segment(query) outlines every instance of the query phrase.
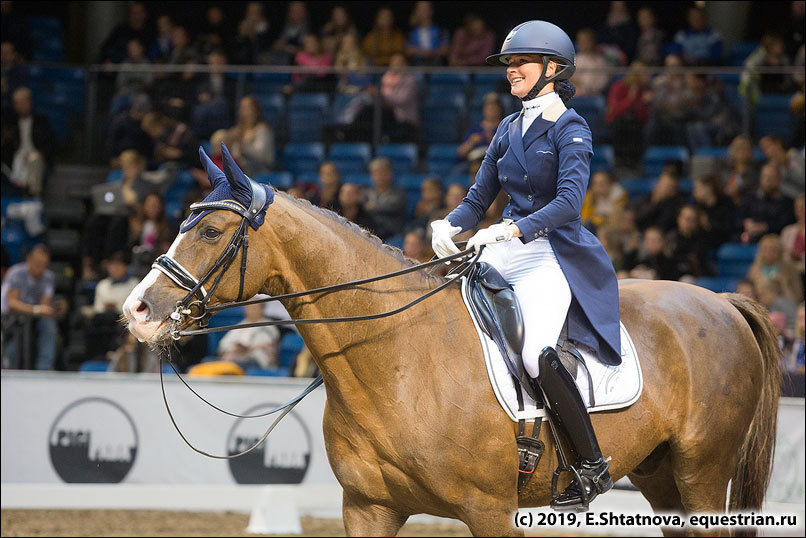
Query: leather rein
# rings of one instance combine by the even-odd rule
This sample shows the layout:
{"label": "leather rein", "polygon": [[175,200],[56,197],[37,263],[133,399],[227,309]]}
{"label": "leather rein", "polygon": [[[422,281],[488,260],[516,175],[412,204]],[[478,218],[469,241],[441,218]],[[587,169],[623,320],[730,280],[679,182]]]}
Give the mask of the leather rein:
{"label": "leather rein", "polygon": [[[242,217],[241,223],[222,253],[210,269],[201,279],[197,279],[179,263],[166,254],[160,256],[152,263],[152,268],[159,270],[181,288],[188,291],[187,295],[177,303],[174,311],[170,314],[171,324],[170,335],[175,341],[183,337],[239,329],[267,326],[349,322],[379,319],[403,312],[446,288],[456,280],[470,272],[479,258],[484,247],[459,271],[454,274],[448,274],[448,280],[414,300],[396,309],[377,314],[331,318],[276,320],[210,328],[206,326],[212,313],[231,308],[316,294],[355,289],[360,285],[396,277],[428,268],[470,255],[474,249],[467,249],[455,254],[382,275],[314,289],[261,299],[242,300],[249,242],[248,232],[254,218],[264,209],[266,194],[262,187],[251,180],[253,196],[249,208],[230,200],[194,203],[190,207],[191,211],[226,210],[234,212]],[[171,421],[183,441],[195,452],[216,459],[233,459],[252,452],[263,442],[284,416],[288,413],[306,396],[324,382],[321,374],[314,379],[303,392],[288,402],[269,411],[254,415],[240,415],[223,410],[208,401],[200,395],[187,383],[169,358],[165,359],[161,356],[160,379],[163,399]],[[162,368],[162,360],[166,360],[183,384],[195,395],[209,406],[227,415],[241,419],[263,417],[282,411],[258,441],[249,448],[236,454],[223,456],[210,454],[197,448],[190,443],[179,428],[171,412],[166,396]],[[214,305],[208,304],[225,273],[236,259],[241,250],[239,295],[236,301]],[[180,330],[186,318],[196,321],[202,328],[193,330]],[[203,285],[219,271],[208,291]]]}

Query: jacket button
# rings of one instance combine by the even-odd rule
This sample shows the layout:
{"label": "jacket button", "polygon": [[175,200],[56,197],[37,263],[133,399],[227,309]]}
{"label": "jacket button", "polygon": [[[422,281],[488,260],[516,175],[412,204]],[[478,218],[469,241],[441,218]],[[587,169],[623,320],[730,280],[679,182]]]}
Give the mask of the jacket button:
{"label": "jacket button", "polygon": [[508,180],[508,179],[505,175],[503,178],[503,182],[507,182]]}
{"label": "jacket button", "polygon": [[538,232],[537,234],[536,232],[534,235],[535,238],[538,238],[539,236]]}
{"label": "jacket button", "polygon": [[528,179],[528,175],[524,175],[524,181],[527,181]]}
{"label": "jacket button", "polygon": [[512,212],[510,209],[508,212],[508,216],[512,216]]}
{"label": "jacket button", "polygon": [[528,195],[527,198],[530,201],[532,201],[533,198],[532,195]]}

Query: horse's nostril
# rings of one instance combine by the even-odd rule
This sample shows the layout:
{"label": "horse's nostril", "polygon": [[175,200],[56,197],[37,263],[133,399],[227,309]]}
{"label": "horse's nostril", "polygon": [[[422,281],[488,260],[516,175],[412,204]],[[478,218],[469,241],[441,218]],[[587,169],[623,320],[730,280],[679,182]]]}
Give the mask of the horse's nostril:
{"label": "horse's nostril", "polygon": [[142,301],[141,300],[136,310],[136,312],[140,313],[145,312],[148,310],[148,307],[146,303]]}

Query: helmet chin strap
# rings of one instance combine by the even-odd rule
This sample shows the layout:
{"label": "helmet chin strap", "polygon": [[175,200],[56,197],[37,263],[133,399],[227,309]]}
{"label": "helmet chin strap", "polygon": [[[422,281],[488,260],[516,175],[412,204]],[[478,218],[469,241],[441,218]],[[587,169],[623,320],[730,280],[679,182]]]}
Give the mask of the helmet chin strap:
{"label": "helmet chin strap", "polygon": [[536,98],[543,89],[548,83],[553,82],[565,70],[567,66],[564,66],[557,71],[551,76],[547,78],[545,75],[547,70],[548,63],[555,60],[542,61],[542,68],[540,76],[533,87],[525,96],[520,99],[523,101],[527,101]]}

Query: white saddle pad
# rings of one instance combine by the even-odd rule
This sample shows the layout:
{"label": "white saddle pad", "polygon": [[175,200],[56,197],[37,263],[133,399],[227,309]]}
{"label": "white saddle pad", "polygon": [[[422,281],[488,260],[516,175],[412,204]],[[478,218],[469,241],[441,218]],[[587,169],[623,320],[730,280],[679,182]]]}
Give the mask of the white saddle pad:
{"label": "white saddle pad", "polygon": [[[585,347],[578,348],[589,370],[594,387],[594,404],[592,408],[589,393],[589,381],[584,367],[580,365],[577,371],[576,382],[582,396],[590,412],[612,410],[630,406],[639,398],[643,388],[641,368],[633,343],[623,324],[621,324],[621,364],[617,366],[604,364]],[[520,419],[532,420],[538,417],[545,419],[545,410],[537,408],[534,400],[524,391],[524,412],[518,411],[517,394],[511,376],[495,342],[484,333],[472,312],[466,278],[462,277],[462,296],[480,339],[490,381],[497,399],[510,418],[516,422]]]}

